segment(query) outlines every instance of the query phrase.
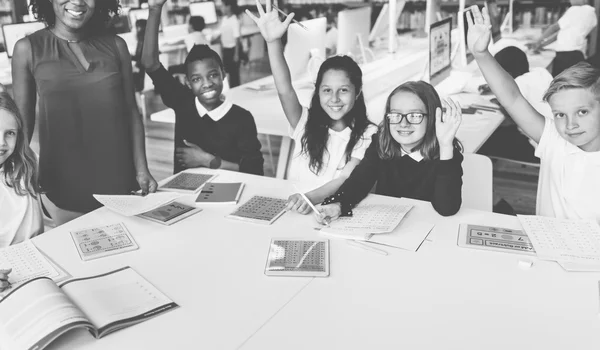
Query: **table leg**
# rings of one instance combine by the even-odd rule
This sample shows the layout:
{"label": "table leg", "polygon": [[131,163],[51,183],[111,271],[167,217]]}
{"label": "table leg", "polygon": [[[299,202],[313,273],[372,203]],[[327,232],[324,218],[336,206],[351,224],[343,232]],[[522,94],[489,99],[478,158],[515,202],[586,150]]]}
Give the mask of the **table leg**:
{"label": "table leg", "polygon": [[278,163],[276,173],[276,178],[283,179],[285,178],[287,167],[289,162],[291,146],[291,138],[287,136],[283,136],[281,145],[280,150]]}

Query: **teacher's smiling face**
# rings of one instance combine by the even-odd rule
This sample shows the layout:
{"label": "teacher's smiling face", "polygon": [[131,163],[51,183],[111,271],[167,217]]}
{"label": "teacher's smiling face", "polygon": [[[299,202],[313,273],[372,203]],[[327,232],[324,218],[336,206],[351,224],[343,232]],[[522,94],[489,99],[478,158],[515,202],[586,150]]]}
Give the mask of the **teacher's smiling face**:
{"label": "teacher's smiling face", "polygon": [[94,13],[96,0],[51,0],[56,19],[55,25],[62,25],[68,30],[78,30],[84,27],[92,17]]}

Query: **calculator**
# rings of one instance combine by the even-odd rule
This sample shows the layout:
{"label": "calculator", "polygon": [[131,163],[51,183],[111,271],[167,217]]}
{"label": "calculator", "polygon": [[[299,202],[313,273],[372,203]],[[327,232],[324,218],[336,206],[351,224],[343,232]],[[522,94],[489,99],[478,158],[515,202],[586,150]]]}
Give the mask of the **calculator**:
{"label": "calculator", "polygon": [[325,277],[329,276],[329,240],[323,240],[283,239],[272,239],[265,269],[265,274],[269,276],[294,276],[317,277]]}
{"label": "calculator", "polygon": [[287,205],[287,199],[274,198],[263,196],[253,196],[252,198],[239,207],[227,217],[237,219],[259,223],[266,224],[271,224],[284,213]]}
{"label": "calculator", "polygon": [[195,173],[181,172],[174,177],[165,184],[159,187],[158,189],[163,191],[167,191],[191,193],[199,192],[206,183],[211,181],[217,176],[213,174],[205,174]]}

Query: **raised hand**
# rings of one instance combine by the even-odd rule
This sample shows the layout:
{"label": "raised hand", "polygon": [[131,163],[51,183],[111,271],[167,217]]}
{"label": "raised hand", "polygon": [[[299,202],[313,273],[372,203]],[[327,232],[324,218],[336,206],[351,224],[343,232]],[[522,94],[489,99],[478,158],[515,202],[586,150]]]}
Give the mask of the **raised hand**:
{"label": "raised hand", "polygon": [[264,10],[259,0],[256,0],[256,5],[259,17],[256,17],[253,13],[248,10],[245,11],[248,16],[257,24],[262,35],[266,42],[272,42],[280,39],[287,30],[294,16],[294,13],[290,13],[283,22],[279,18],[278,12],[271,7],[271,1],[267,0],[266,5],[266,9]]}
{"label": "raised hand", "polygon": [[480,11],[477,5],[470,6],[470,13],[467,14],[467,19],[468,29],[467,40],[470,51],[474,54],[482,53],[486,51],[488,48],[491,37],[491,24],[488,12],[487,6],[483,7],[483,12]]}
{"label": "raised hand", "polygon": [[442,104],[446,111],[443,114],[440,108],[436,108],[436,135],[440,148],[453,148],[453,141],[462,120],[462,113],[460,105],[449,98],[448,101],[442,101]]}
{"label": "raised hand", "polygon": [[159,8],[163,6],[165,4],[167,0],[148,0],[148,7],[151,8]]}

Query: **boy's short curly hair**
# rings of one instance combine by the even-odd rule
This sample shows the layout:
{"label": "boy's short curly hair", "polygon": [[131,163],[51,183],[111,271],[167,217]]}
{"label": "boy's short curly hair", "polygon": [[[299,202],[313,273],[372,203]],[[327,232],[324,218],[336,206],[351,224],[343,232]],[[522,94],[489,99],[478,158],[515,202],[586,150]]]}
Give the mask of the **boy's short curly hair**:
{"label": "boy's short curly hair", "polygon": [[582,61],[565,70],[554,78],[544,96],[543,95],[543,100],[548,102],[551,97],[556,93],[562,90],[571,89],[589,89],[600,102],[600,69],[596,68],[587,62]]}
{"label": "boy's short curly hair", "polygon": [[[95,3],[95,10],[89,24],[95,28],[102,29],[106,29],[106,25],[111,18],[113,16],[119,13],[121,6],[119,0],[97,0]],[[30,0],[31,11],[36,19],[43,21],[50,27],[54,26],[56,18],[53,7],[52,1],[48,0]]]}

